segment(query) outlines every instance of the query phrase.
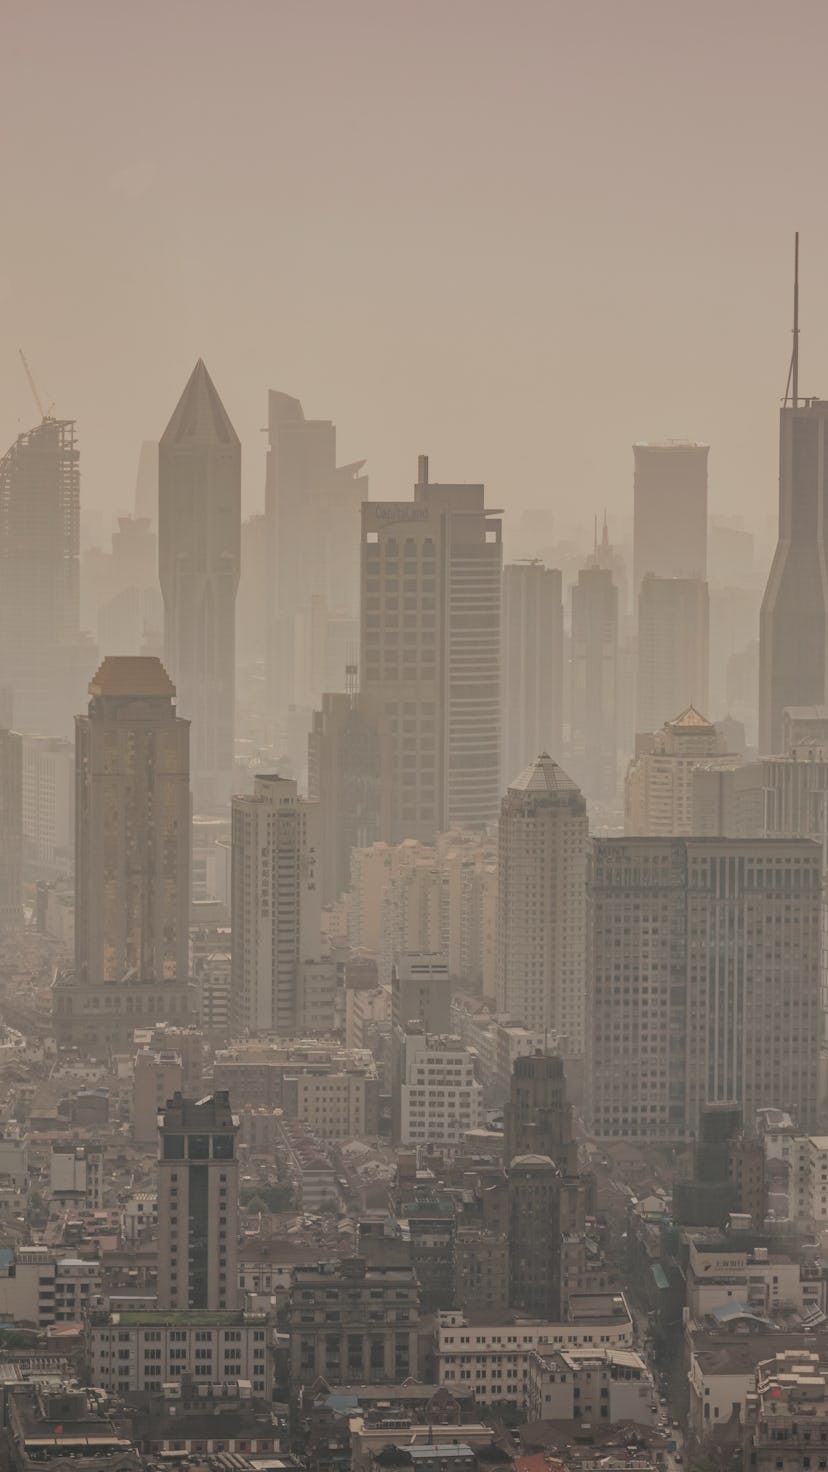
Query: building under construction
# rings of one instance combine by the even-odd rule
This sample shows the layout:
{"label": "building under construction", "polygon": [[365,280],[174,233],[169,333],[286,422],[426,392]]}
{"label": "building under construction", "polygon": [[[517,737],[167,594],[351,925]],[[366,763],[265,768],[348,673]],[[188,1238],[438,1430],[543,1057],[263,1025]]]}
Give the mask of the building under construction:
{"label": "building under construction", "polygon": [[78,701],[75,683],[82,692],[94,666],[95,652],[79,639],[79,461],[74,422],[45,415],[38,426],[20,435],[0,461],[0,683],[13,691],[14,723],[18,729],[59,735],[69,725]]}

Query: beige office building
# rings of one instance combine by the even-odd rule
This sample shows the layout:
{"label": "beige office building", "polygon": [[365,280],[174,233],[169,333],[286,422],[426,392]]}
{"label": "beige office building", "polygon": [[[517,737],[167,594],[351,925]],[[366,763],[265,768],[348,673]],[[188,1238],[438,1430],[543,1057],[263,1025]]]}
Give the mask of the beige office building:
{"label": "beige office building", "polygon": [[372,710],[384,724],[381,836],[393,844],[411,836],[427,843],[449,828],[480,829],[496,821],[500,790],[502,544],[500,518],[485,506],[483,485],[429,483],[427,456],[420,457],[413,502],[366,502],[362,508],[361,621],[360,686],[367,714]]}
{"label": "beige office building", "polygon": [[693,831],[693,771],[700,761],[723,755],[725,748],[724,739],[712,724],[691,705],[674,719],[667,722],[652,735],[640,738],[636,755],[629,767],[625,782],[625,832],[630,836],[651,836],[690,835]]}
{"label": "beige office building", "polygon": [[819,1118],[819,1077],[823,1024],[820,984],[820,925],[822,905],[822,857],[819,845],[808,840],[638,838],[592,840],[587,890],[587,1066],[589,1127],[597,1137],[666,1141],[691,1138],[704,1103],[730,1101],[739,1104],[747,1121],[763,1106],[792,1110],[803,1132],[815,1128]]}
{"label": "beige office building", "polygon": [[641,585],[638,604],[638,661],[636,695],[636,732],[653,732],[690,704],[701,711],[707,709],[709,680],[709,601],[707,584],[699,579],[679,578],[661,578],[647,573]]}
{"label": "beige office building", "polygon": [[548,755],[542,755],[514,780],[502,801],[499,831],[499,888],[496,990],[498,1009],[531,1029],[565,1035],[567,1051],[581,1053],[584,1045],[585,873],[588,830],[586,802],[579,788]]}
{"label": "beige office building", "polygon": [[503,572],[503,694],[502,786],[507,786],[541,750],[561,754],[563,734],[563,624],[562,575],[559,569],[548,568],[538,561],[505,565]]}
{"label": "beige office building", "polygon": [[189,722],[176,715],[175,688],[159,659],[147,657],[108,656],[90,682],[88,715],[76,717],[76,907],[75,940],[76,981],[90,985],[185,981],[188,973],[190,862]]}
{"label": "beige office building", "polygon": [[707,476],[709,446],[681,441],[634,444],[634,589],[636,601],[644,578],[648,573],[660,578],[687,578],[707,580]]}
{"label": "beige office building", "polygon": [[320,959],[321,931],[321,892],[318,873],[320,832],[319,804],[298,798],[296,781],[273,775],[256,776],[253,795],[234,797],[232,804],[231,918],[233,939],[232,958],[233,991],[240,1025],[251,1031],[289,1037],[302,1028],[305,1011],[303,1003],[303,967]]}

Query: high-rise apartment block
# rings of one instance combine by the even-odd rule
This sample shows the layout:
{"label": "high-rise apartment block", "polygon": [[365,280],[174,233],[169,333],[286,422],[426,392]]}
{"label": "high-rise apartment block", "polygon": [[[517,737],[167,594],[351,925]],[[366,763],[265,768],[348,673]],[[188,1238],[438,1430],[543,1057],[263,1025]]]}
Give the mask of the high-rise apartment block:
{"label": "high-rise apartment block", "polygon": [[636,731],[653,732],[690,704],[701,711],[707,708],[709,679],[709,604],[707,584],[699,579],[663,578],[647,573],[642,581],[638,603],[638,667],[636,697]]}
{"label": "high-rise apartment block", "polygon": [[703,1104],[732,1100],[750,1120],[761,1106],[779,1106],[794,1112],[803,1131],[817,1128],[822,1020],[820,985],[820,929],[822,906],[822,853],[811,840],[640,839],[593,839],[588,881],[587,962],[588,1007],[587,1068],[592,1132],[599,1137],[681,1141],[695,1133]]}
{"label": "high-rise apartment block", "polygon": [[382,776],[387,827],[383,837],[392,844],[413,836],[427,842],[448,828],[479,829],[496,820],[500,787],[501,658],[500,627],[502,561],[501,522],[485,505],[483,485],[429,483],[427,457],[421,455],[413,502],[366,502],[362,508],[361,631],[360,686],[369,707],[387,724],[387,760]]}
{"label": "high-rise apartment block", "polygon": [[120,1044],[138,1027],[163,1020],[184,1021],[188,1010],[188,940],[190,885],[189,723],[176,714],[174,686],[159,659],[149,657],[109,656],[90,682],[88,715],[76,717],[75,971],[59,979],[54,990],[55,1024],[62,1044],[83,1039],[87,1047]]}
{"label": "high-rise apartment block", "polygon": [[79,639],[79,574],[80,474],[74,422],[46,416],[36,428],[20,435],[0,461],[0,684],[13,690],[15,723],[20,731],[68,735],[74,710],[85,683],[80,672],[94,662],[94,651]]}
{"label": "high-rise apartment block", "polygon": [[158,1117],[158,1308],[162,1310],[231,1310],[237,1308],[238,1162],[236,1146],[240,1123],[231,1110],[228,1093],[218,1091],[196,1102],[175,1094]]}
{"label": "high-rise apartment block", "polygon": [[191,764],[197,809],[226,802],[231,792],[234,757],[235,685],[235,608],[240,569],[241,508],[241,445],[203,362],[199,359],[159,444],[159,575],[164,605],[164,660],[178,690],[181,713],[192,722]]}
{"label": "high-rise apartment block", "polygon": [[611,799],[616,793],[618,777],[617,699],[618,659],[618,592],[609,569],[591,566],[580,570],[577,584],[572,587],[570,733],[570,760],[577,777],[589,799]]}
{"label": "high-rise apartment block", "polygon": [[561,752],[563,725],[563,626],[562,575],[559,570],[545,567],[539,560],[506,565],[503,571],[503,693],[502,786],[506,786],[540,751]]}
{"label": "high-rise apartment block", "polygon": [[298,798],[296,781],[273,775],[256,776],[253,794],[232,799],[231,917],[233,941],[232,980],[240,1024],[249,1030],[288,1037],[301,1030],[304,1013],[303,993],[309,964],[319,962],[321,917],[319,804]]}
{"label": "high-rise apartment block", "polygon": [[708,446],[678,441],[634,444],[634,587],[636,602],[644,578],[648,573],[660,578],[707,580],[707,480]]}
{"label": "high-rise apartment block", "polygon": [[689,835],[693,833],[693,773],[698,763],[724,754],[725,743],[717,728],[691,706],[651,735],[645,734],[638,738],[636,755],[629,767],[625,781],[625,831],[629,836],[670,835]]}
{"label": "high-rise apartment block", "polygon": [[[290,703],[298,703],[304,676],[297,663],[297,649],[315,653],[317,658],[331,640],[333,623],[350,621],[354,661],[356,656],[360,555],[360,507],[368,497],[368,476],[362,473],[364,460],[337,466],[335,425],[331,421],[306,419],[300,400],[281,392],[270,391],[268,405],[268,448],[265,499],[265,528],[270,566],[275,569],[267,613],[267,676],[270,719],[281,718]],[[345,689],[345,659],[337,673],[343,685],[331,685],[320,670],[321,690]]]}
{"label": "high-rise apartment block", "polygon": [[586,802],[579,788],[548,755],[542,755],[514,780],[502,801],[499,829],[499,884],[496,995],[499,1009],[527,1027],[565,1035],[567,1052],[581,1053],[584,1045],[585,877],[588,830]]}
{"label": "high-rise apartment block", "polygon": [[22,739],[18,733],[0,727],[0,929],[18,927],[22,922],[23,805],[22,800]]}

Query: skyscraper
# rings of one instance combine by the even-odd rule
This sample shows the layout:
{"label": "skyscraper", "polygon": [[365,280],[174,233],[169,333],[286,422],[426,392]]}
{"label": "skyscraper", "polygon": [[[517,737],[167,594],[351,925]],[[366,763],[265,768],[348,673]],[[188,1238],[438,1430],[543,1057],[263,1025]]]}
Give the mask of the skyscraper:
{"label": "skyscraper", "polygon": [[636,690],[636,731],[653,733],[687,706],[707,710],[709,675],[709,605],[707,584],[699,579],[663,578],[647,573],[642,581],[638,601],[638,666]]}
{"label": "skyscraper", "polygon": [[77,646],[79,638],[79,560],[80,490],[79,461],[74,422],[45,417],[37,427],[20,435],[0,461],[0,683],[13,689],[16,726],[21,730],[64,735],[83,685],[76,690],[72,684],[77,668]]}
{"label": "skyscraper", "polygon": [[239,579],[241,522],[240,499],[241,445],[205,366],[199,358],[159,445],[159,574],[164,604],[164,659],[178,690],[180,710],[192,725],[191,762],[195,800],[198,808],[227,802],[232,787],[235,705],[235,604]]}
{"label": "skyscraper", "polygon": [[786,707],[822,706],[828,703],[828,523],[826,513],[828,482],[824,469],[827,446],[828,402],[814,397],[799,401],[799,236],[795,237],[793,348],[785,399],[780,412],[779,501],[779,537],[762,604],[760,618],[759,751],[772,756],[783,751],[783,717]]}
{"label": "skyscraper", "polygon": [[368,502],[362,506],[362,590],[360,684],[367,708],[388,723],[388,765],[382,776],[388,842],[414,837],[427,842],[449,828],[479,829],[496,820],[500,788],[500,626],[502,559],[501,522],[485,505],[483,485],[429,483],[427,456],[420,456],[413,502]]}
{"label": "skyscraper", "polygon": [[[318,618],[356,620],[359,608],[359,570],[360,506],[368,497],[368,476],[362,473],[364,459],[340,466],[336,463],[336,426],[330,421],[306,419],[299,399],[271,390],[268,400],[268,447],[265,498],[265,518],[269,562],[276,575],[270,579],[270,599],[267,614],[268,652],[268,707],[272,720],[298,699],[294,681],[302,672],[294,668],[297,640],[302,641],[313,603]],[[344,661],[338,675],[344,680]]]}
{"label": "skyscraper", "polygon": [[820,986],[820,932],[822,905],[822,856],[820,846],[808,840],[638,838],[592,840],[587,891],[587,1072],[592,1132],[602,1138],[684,1140],[697,1130],[701,1107],[708,1102],[735,1101],[749,1120],[759,1107],[776,1106],[793,1112],[803,1133],[817,1127],[823,1022]]}
{"label": "skyscraper", "polygon": [[366,847],[378,839],[381,830],[380,797],[381,746],[378,722],[366,717],[358,695],[346,693],[324,693],[321,710],[314,711],[313,726],[308,738],[308,796],[320,803],[320,879],[323,904],[332,904],[349,887],[351,854],[354,849]]}
{"label": "skyscraper", "polygon": [[175,689],[159,659],[110,655],[90,682],[88,715],[76,717],[76,897],[75,954],[77,979],[95,985],[103,983],[184,981],[188,974],[190,867],[189,723],[176,714]]}
{"label": "skyscraper", "polygon": [[160,1310],[231,1310],[237,1307],[238,1170],[237,1143],[240,1121],[232,1114],[228,1092],[218,1091],[196,1102],[176,1093],[159,1116],[158,1187],[158,1269],[157,1302]]}
{"label": "skyscraper", "polygon": [[23,850],[22,739],[19,734],[0,727],[0,929],[18,927],[22,922],[22,868]]}
{"label": "skyscraper", "polygon": [[625,779],[625,831],[629,836],[689,835],[695,831],[693,821],[693,772],[699,763],[724,754],[725,742],[716,727],[691,706],[652,734],[641,738]]}
{"label": "skyscraper", "polygon": [[780,411],[779,537],[763,600],[760,619],[760,711],[759,750],[765,754],[781,753],[783,710],[789,706],[822,705],[828,701],[826,678],[828,611],[828,479],[823,470],[828,454],[828,400],[798,400],[784,405]]}
{"label": "skyscraper", "polygon": [[[76,717],[75,795],[75,967],[57,976],[52,993],[53,1022],[59,1046],[82,1045],[92,1056],[131,1044],[135,1028],[167,1021],[183,1025],[189,1016],[188,942],[190,875],[189,723],[175,715],[175,689],[161,663],[155,657],[109,656],[89,684],[88,715]],[[51,766],[43,752],[37,782],[48,785]]]}
{"label": "skyscraper", "polygon": [[561,572],[536,561],[505,565],[503,576],[503,670],[502,785],[506,785],[541,751],[561,752],[563,715],[563,617]]}
{"label": "skyscraper", "polygon": [[253,795],[232,798],[231,918],[233,939],[232,972],[234,995],[241,1025],[253,1031],[289,1037],[301,1029],[305,1010],[303,992],[307,980],[308,964],[319,961],[321,924],[320,847],[319,804],[298,798],[296,782],[274,774],[256,776]]}
{"label": "skyscraper", "polygon": [[707,476],[709,446],[678,441],[634,444],[634,595],[636,603],[643,578],[649,573],[662,578],[690,578],[705,581],[707,577]]}
{"label": "skyscraper", "polygon": [[568,1101],[563,1060],[559,1056],[537,1053],[515,1059],[510,1086],[510,1098],[505,1107],[505,1165],[517,1156],[535,1154],[548,1155],[565,1174],[576,1174],[578,1165],[578,1145],[574,1134],[573,1105]]}
{"label": "skyscraper", "polygon": [[591,800],[615,797],[618,761],[617,738],[618,602],[618,592],[608,568],[588,567],[579,571],[577,584],[572,589],[570,739],[570,761],[579,781]]}
{"label": "skyscraper", "polygon": [[548,755],[542,755],[511,783],[502,802],[498,833],[499,871],[497,946],[497,1008],[533,1030],[548,1030],[567,1037],[567,1051],[578,1055],[584,1047],[585,871],[588,830],[586,802],[578,787]]}

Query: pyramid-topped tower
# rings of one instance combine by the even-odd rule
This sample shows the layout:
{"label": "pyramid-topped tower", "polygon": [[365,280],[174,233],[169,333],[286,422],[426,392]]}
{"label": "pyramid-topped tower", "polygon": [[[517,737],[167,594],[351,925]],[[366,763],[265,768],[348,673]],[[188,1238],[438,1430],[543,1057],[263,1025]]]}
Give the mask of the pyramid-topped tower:
{"label": "pyramid-topped tower", "polygon": [[202,359],[198,360],[159,444],[159,574],[164,604],[164,661],[177,687],[179,713],[191,721],[191,768],[196,809],[208,809],[227,801],[232,787],[235,691],[235,604],[240,572],[241,494],[241,444]]}

